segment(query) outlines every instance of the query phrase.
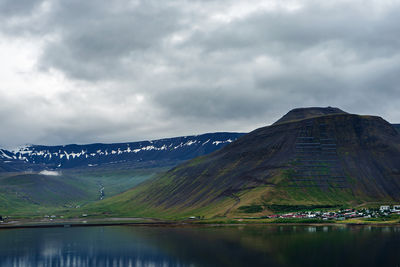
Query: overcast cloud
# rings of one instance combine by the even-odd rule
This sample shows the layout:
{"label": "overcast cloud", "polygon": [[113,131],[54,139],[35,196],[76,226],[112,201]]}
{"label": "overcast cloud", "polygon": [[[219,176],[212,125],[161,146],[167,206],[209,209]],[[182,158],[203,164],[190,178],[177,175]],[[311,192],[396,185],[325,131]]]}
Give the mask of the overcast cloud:
{"label": "overcast cloud", "polygon": [[158,1],[32,0],[26,1],[0,0],[0,126],[0,147],[11,147],[28,143],[53,144],[131,141],[219,131],[248,131],[272,123],[292,108],[310,106],[335,106],[353,113],[379,115],[391,122],[400,122],[400,1],[281,1],[232,1],[228,0],[214,1]]}

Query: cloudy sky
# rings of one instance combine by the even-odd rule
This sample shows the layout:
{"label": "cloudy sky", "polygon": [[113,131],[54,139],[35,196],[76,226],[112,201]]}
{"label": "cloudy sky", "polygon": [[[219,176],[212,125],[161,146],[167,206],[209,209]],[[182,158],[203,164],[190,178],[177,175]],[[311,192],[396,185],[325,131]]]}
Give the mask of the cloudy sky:
{"label": "cloudy sky", "polygon": [[0,0],[0,146],[9,147],[30,143],[51,144],[133,141],[217,131],[247,131],[272,123],[292,108],[310,106],[336,106],[353,113],[380,115],[391,122],[400,122],[400,2],[383,0],[369,1],[317,1],[203,0],[134,1],[56,0]]}

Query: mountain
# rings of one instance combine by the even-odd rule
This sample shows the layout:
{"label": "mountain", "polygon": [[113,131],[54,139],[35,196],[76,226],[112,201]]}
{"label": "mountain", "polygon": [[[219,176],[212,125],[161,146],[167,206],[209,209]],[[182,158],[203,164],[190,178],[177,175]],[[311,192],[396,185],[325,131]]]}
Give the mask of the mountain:
{"label": "mountain", "polygon": [[327,115],[338,114],[347,114],[347,112],[345,112],[338,108],[332,107],[325,107],[327,108],[319,107],[311,107],[307,108],[297,108],[290,111],[285,115],[273,124],[287,123],[288,122],[310,118],[315,117]]}
{"label": "mountain", "polygon": [[271,212],[278,207],[293,206],[316,206],[371,205],[379,203],[395,203],[400,201],[400,135],[391,124],[379,117],[348,114],[338,109],[328,108],[293,109],[275,124],[255,130],[223,148],[208,155],[196,158],[179,165],[155,179],[146,182],[124,193],[92,206],[92,212],[109,212],[142,215],[173,217],[193,215],[207,216],[228,215],[239,215],[245,212]]}
{"label": "mountain", "polygon": [[17,149],[12,152],[0,148],[0,171],[10,171],[31,169],[36,170],[47,169],[63,169],[81,167],[92,167],[100,165],[123,164],[133,166],[158,166],[173,165],[179,162],[210,153],[232,142],[242,135],[242,133],[211,133],[193,136],[188,136],[156,140],[125,143],[76,145],[75,144],[59,146],[30,145]]}
{"label": "mountain", "polygon": [[400,132],[400,124],[393,124],[393,125],[397,130],[398,131]]}

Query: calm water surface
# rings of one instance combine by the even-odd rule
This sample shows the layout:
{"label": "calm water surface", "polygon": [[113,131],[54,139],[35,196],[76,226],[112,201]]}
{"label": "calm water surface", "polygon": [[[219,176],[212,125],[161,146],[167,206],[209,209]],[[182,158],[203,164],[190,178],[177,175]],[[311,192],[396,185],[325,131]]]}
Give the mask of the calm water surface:
{"label": "calm water surface", "polygon": [[361,227],[317,226],[273,226],[256,226],[214,227],[210,226],[198,227],[142,227],[126,226],[18,229],[0,230],[0,266],[400,266],[400,227],[375,227],[367,226]]}

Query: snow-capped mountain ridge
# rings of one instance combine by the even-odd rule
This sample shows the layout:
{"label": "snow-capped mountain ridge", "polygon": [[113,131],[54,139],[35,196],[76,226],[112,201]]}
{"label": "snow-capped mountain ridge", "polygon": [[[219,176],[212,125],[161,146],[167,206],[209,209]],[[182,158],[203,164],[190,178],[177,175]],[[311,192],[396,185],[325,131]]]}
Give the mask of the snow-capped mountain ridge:
{"label": "snow-capped mountain ridge", "polygon": [[96,143],[98,144],[49,146],[37,145],[27,145],[11,151],[0,149],[0,160],[7,160],[22,161],[32,164],[45,166],[51,168],[66,168],[82,166],[96,166],[100,164],[109,164],[117,162],[136,162],[159,161],[175,161],[186,160],[198,156],[210,153],[232,142],[242,135],[241,133],[211,133],[201,135],[170,138],[157,140],[123,143],[108,144]]}

